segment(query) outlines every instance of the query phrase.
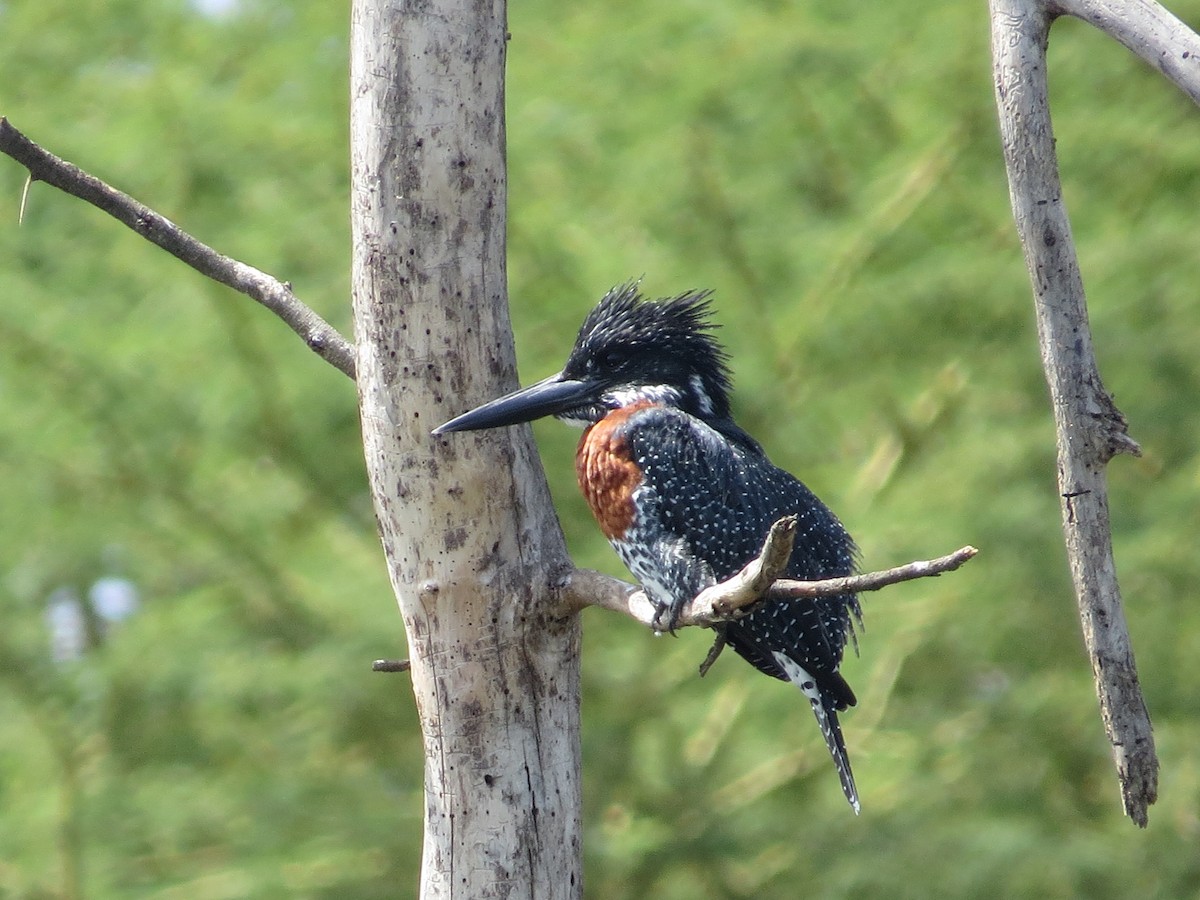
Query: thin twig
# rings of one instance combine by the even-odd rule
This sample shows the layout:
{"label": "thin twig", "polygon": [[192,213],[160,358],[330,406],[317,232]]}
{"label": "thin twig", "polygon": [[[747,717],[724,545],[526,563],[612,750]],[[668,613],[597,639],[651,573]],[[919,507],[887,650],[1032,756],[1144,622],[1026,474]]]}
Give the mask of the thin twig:
{"label": "thin twig", "polygon": [[911,562],[907,564],[879,571],[817,581],[777,581],[769,590],[769,598],[810,598],[848,593],[855,593],[875,591],[893,584],[925,577],[934,577],[957,569],[976,555],[979,550],[969,545],[936,559]]}
{"label": "thin twig", "polygon": [[[41,181],[87,202],[114,217],[143,237],[167,251],[199,272],[252,298],[277,315],[319,356],[353,379],[355,371],[354,347],[336,329],[294,295],[289,285],[253,267],[223,255],[195,238],[155,211],[70,163],[50,153],[29,139],[4,118],[0,116],[0,150],[29,170],[30,181]],[[28,190],[28,183],[21,207],[23,218]]]}
{"label": "thin twig", "polygon": [[34,179],[31,173],[26,178],[23,186],[21,196],[18,214],[18,225],[23,224],[29,195]]}
{"label": "thin twig", "polygon": [[1140,454],[1140,448],[1127,432],[1126,420],[1102,385],[1093,349],[1082,278],[1063,198],[1049,110],[1046,49],[1051,22],[1063,8],[1043,0],[991,0],[992,40],[997,105],[1014,216],[1032,282],[1043,365],[1050,391],[1057,433],[1059,491],[1066,545],[1086,647],[1092,664],[1102,719],[1111,745],[1126,814],[1142,828],[1148,823],[1148,807],[1156,801],[1158,765],[1151,725],[1139,682],[1113,560],[1105,466],[1118,453]]}

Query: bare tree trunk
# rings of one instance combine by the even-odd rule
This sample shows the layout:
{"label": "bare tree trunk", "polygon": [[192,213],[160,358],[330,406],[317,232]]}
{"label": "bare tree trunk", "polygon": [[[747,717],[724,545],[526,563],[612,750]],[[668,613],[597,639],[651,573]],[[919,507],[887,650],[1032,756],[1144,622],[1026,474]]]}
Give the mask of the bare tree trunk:
{"label": "bare tree trunk", "polygon": [[505,286],[504,70],[506,22],[504,1],[404,4],[397,0],[355,0],[352,38],[352,157],[353,283],[358,379],[366,456],[382,541],[409,638],[412,681],[425,741],[425,835],[421,897],[576,898],[582,896],[579,767],[579,624],[554,595],[569,563],[528,427],[436,440],[429,431],[447,417],[517,384]]}

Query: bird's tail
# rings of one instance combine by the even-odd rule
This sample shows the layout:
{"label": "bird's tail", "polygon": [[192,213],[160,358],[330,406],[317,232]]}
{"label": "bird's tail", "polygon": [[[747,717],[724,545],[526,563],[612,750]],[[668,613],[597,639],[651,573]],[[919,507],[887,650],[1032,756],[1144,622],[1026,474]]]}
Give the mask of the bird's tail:
{"label": "bird's tail", "polygon": [[837,708],[834,700],[822,691],[810,673],[792,659],[779,651],[774,651],[773,655],[792,683],[796,685],[808,699],[837,770],[843,791],[856,815],[860,813],[860,802],[837,714]]}

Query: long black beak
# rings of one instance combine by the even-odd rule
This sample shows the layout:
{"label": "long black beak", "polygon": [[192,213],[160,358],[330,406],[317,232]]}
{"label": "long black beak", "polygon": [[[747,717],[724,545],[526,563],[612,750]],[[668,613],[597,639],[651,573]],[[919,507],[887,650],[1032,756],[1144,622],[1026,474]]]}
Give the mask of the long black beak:
{"label": "long black beak", "polygon": [[449,421],[433,430],[434,435],[493,428],[528,422],[538,418],[563,412],[597,398],[599,391],[597,384],[565,378],[559,373],[535,384],[484,404]]}

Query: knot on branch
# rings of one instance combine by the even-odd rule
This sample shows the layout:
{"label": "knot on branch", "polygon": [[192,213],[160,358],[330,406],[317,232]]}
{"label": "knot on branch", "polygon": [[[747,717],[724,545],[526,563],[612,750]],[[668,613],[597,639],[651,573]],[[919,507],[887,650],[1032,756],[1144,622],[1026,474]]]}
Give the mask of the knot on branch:
{"label": "knot on branch", "polygon": [[1118,407],[1110,394],[1101,385],[1095,385],[1095,400],[1100,410],[1094,414],[1094,425],[1099,433],[1096,439],[1101,463],[1105,464],[1119,454],[1126,453],[1139,458],[1142,454],[1141,446],[1128,434],[1128,420]]}

